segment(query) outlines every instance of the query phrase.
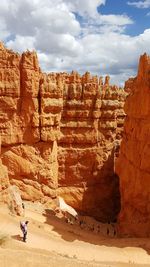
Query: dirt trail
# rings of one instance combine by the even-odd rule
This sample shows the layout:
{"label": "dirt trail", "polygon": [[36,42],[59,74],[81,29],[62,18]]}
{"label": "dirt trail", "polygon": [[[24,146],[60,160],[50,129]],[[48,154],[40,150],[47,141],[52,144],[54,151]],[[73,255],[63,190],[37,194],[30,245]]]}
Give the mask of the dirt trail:
{"label": "dirt trail", "polygon": [[[3,250],[3,256],[5,259],[5,253],[8,252],[9,256],[13,254],[13,245],[18,250],[17,253],[25,253],[31,251],[33,262],[35,258],[34,253],[39,250],[46,251],[50,253],[45,255],[43,252],[38,254],[42,254],[45,260],[49,260],[47,258],[51,252],[54,257],[55,264],[56,258],[63,256],[62,262],[66,257],[65,261],[72,259],[72,264],[66,262],[65,264],[60,266],[81,266],[99,266],[137,266],[141,267],[145,266],[150,267],[150,255],[141,247],[143,246],[149,249],[150,245],[148,239],[115,239],[101,238],[96,235],[89,233],[70,225],[61,222],[53,216],[50,216],[49,220],[39,213],[28,210],[26,212],[26,217],[29,221],[28,234],[27,243],[24,244],[21,240],[21,233],[19,227],[19,222],[21,218],[9,215],[7,210],[4,207],[0,209],[0,232],[10,236],[15,240],[15,244],[6,246],[2,251],[0,249],[0,256]],[[55,266],[53,265],[46,265],[43,261],[43,265],[39,266]],[[27,251],[20,252],[20,248]],[[39,257],[40,256],[36,256],[36,262]],[[0,265],[1,266],[7,267],[7,265]],[[12,253],[9,253],[10,249]],[[19,266],[18,264],[13,266]]]}

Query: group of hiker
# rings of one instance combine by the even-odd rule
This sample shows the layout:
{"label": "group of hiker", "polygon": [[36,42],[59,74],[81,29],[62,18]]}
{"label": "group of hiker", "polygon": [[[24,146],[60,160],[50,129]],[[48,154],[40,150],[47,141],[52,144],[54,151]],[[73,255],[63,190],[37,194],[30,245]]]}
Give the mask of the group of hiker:
{"label": "group of hiker", "polygon": [[108,236],[115,237],[117,234],[116,228],[114,223],[109,222],[105,224],[98,222],[91,218],[87,216],[77,216],[73,218],[73,216],[69,216],[69,218],[67,217],[65,221],[70,224],[72,225],[75,224],[79,225],[80,228],[83,229],[90,231],[97,234],[107,235]]}
{"label": "group of hiker", "polygon": [[[89,221],[89,217],[85,216],[80,216],[78,215],[74,216],[70,214],[68,217],[68,212],[64,212],[62,213],[65,218],[65,221],[70,224],[77,224],[79,225],[81,229],[85,229],[96,233],[98,234],[100,233],[109,236],[115,237],[117,234],[116,229],[114,224],[111,224],[109,221],[105,226],[104,228],[101,224],[101,223],[96,224],[91,221]],[[27,220],[20,222],[20,228],[22,232],[23,236],[22,238],[24,243],[27,239],[27,230],[29,221]],[[22,205],[23,208],[25,213],[25,207],[23,202]],[[58,212],[57,210],[56,214]],[[60,209],[59,210],[60,212]]]}

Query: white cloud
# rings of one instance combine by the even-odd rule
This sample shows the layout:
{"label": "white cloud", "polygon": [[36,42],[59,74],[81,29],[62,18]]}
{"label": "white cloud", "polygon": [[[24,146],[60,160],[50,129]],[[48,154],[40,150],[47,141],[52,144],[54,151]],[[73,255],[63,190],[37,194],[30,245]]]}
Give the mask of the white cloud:
{"label": "white cloud", "polygon": [[32,50],[34,50],[35,44],[35,38],[30,36],[24,36],[16,35],[15,40],[9,40],[7,43],[7,47],[17,51],[21,52],[21,53],[27,50],[27,49]]}
{"label": "white cloud", "polygon": [[85,20],[83,25],[82,30],[84,34],[97,33],[116,32],[120,32],[120,33],[125,31],[127,25],[135,23],[127,16],[125,15],[113,15],[115,14],[104,15],[100,14],[94,18],[91,18],[87,20]]}
{"label": "white cloud", "polygon": [[70,71],[73,69],[82,73],[88,70],[95,74],[101,75],[110,74],[112,78],[112,82],[121,83],[125,79],[134,74],[137,66],[139,55],[145,52],[150,53],[150,29],[148,29],[142,34],[138,36],[132,37],[125,34],[125,30],[127,26],[133,23],[132,19],[124,14],[117,15],[113,14],[104,15],[98,12],[97,8],[108,2],[105,0],[33,0],[26,0],[22,1],[18,0],[1,0],[0,7],[0,36],[5,42],[8,47],[17,51],[21,52],[27,49],[31,50],[36,49],[39,59],[41,67],[43,71]]}
{"label": "white cloud", "polygon": [[3,40],[9,35],[9,32],[7,30],[6,24],[4,19],[0,17],[0,39]]}
{"label": "white cloud", "polygon": [[65,3],[68,4],[71,11],[76,12],[82,16],[87,15],[90,17],[94,17],[97,13],[97,8],[100,6],[105,4],[106,2],[106,0],[64,0]]}
{"label": "white cloud", "polygon": [[[44,51],[47,53],[51,53],[57,56],[62,56],[69,55],[72,57],[76,57],[82,48],[80,45],[80,43],[75,38],[75,37],[69,34],[58,34],[60,35],[50,32],[44,32],[39,31],[36,36],[36,37],[35,47],[37,50]],[[41,36],[42,38],[42,43],[41,40]]]}
{"label": "white cloud", "polygon": [[[131,73],[131,76],[135,71],[137,66],[139,55],[145,52],[150,53],[150,29],[138,36],[132,37],[123,34],[115,33],[111,33],[96,35],[88,35],[81,40],[83,47],[85,47],[84,52],[86,56],[84,60],[84,69],[90,70],[94,73],[101,73],[110,74],[118,76],[121,82],[121,73],[122,75],[122,81],[123,79],[124,73]],[[81,70],[83,67],[82,62],[80,62]]]}
{"label": "white cloud", "polygon": [[100,20],[105,24],[113,25],[122,26],[126,25],[131,24],[133,23],[132,19],[131,19],[126,15],[116,15],[111,14],[107,15],[102,15],[100,16]]}
{"label": "white cloud", "polygon": [[145,0],[141,1],[136,1],[132,2],[130,1],[129,0],[128,5],[136,6],[134,7],[141,8],[149,8],[150,6],[150,0]]}
{"label": "white cloud", "polygon": [[81,39],[79,41],[80,46],[83,48],[75,58],[65,55],[61,55],[57,57],[57,55],[51,54],[46,55],[44,54],[38,54],[43,68],[46,72],[47,69],[51,71],[69,71],[73,69],[78,71],[82,73],[89,70],[92,74],[105,75],[110,74],[112,83],[121,84],[130,77],[135,75],[137,71],[137,67],[139,56],[145,52],[150,53],[150,29],[138,36],[132,37],[123,34],[117,33],[104,33],[99,35],[97,34],[89,34],[85,36]]}
{"label": "white cloud", "polygon": [[34,25],[40,29],[45,30],[46,28],[49,32],[53,32],[58,34],[65,33],[71,33],[69,34],[77,35],[80,31],[80,26],[79,22],[75,19],[75,15],[70,12],[66,10],[59,9],[56,7],[48,8],[45,6],[40,9],[34,10],[31,14]]}

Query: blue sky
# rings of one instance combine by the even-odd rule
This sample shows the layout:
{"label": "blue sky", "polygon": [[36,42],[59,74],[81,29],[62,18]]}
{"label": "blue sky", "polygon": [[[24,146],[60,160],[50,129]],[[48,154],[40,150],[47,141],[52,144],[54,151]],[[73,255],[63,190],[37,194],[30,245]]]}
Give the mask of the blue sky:
{"label": "blue sky", "polygon": [[58,0],[0,0],[0,38],[8,48],[12,49],[21,53],[26,50],[36,50],[39,58],[40,65],[43,71],[50,72],[70,71],[75,70],[82,74],[86,71],[90,71],[94,75],[103,76],[110,75],[112,83],[122,85],[130,77],[135,76],[137,72],[138,62],[140,55],[146,52],[150,55],[150,0]]}
{"label": "blue sky", "polygon": [[[125,14],[129,16],[134,22],[132,25],[128,26],[125,33],[133,36],[137,35],[141,33],[146,29],[150,27],[150,14],[148,17],[148,9],[150,12],[150,5],[149,8],[137,8],[134,6],[128,4],[129,1],[123,0],[107,0],[105,5],[98,7],[99,12],[103,13],[104,14],[108,14],[112,13],[117,15],[118,14]],[[131,3],[136,1],[130,1]],[[140,2],[142,1],[138,1],[136,2]]]}

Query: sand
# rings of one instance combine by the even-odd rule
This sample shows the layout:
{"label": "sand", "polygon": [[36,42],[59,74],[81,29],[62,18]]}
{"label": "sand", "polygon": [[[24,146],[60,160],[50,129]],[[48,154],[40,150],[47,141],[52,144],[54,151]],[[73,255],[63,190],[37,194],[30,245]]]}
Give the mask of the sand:
{"label": "sand", "polygon": [[[65,267],[72,266],[70,267],[90,266],[97,267],[95,266],[104,267],[125,267],[129,266],[142,267],[150,267],[150,243],[149,239],[143,238],[138,239],[134,238],[119,238],[107,237],[107,236],[94,233],[85,229],[81,229],[79,225],[72,225],[68,224],[62,219],[58,218],[48,211],[43,213],[43,207],[39,205],[27,204],[25,211],[25,218],[23,218],[16,216],[10,214],[6,206],[0,206],[0,236],[4,235],[8,237],[0,247],[0,267],[28,267],[26,266],[35,267],[47,267],[56,266]],[[29,221],[27,243],[22,243],[22,234],[19,227],[19,221],[27,218]]]}

